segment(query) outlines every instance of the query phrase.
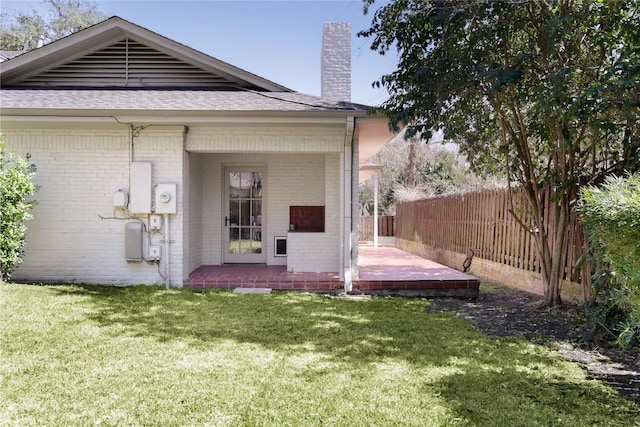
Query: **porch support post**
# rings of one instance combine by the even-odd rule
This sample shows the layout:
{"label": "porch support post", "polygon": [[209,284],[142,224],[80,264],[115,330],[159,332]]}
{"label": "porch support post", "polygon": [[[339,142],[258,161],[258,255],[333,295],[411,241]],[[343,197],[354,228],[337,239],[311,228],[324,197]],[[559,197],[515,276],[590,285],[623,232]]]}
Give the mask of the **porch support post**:
{"label": "porch support post", "polygon": [[373,237],[374,247],[377,248],[378,246],[378,231],[379,233],[378,226],[378,193],[379,189],[378,184],[378,174],[377,171],[374,175],[374,214],[373,233]]}
{"label": "porch support post", "polygon": [[[354,232],[353,225],[353,199],[354,195],[353,190],[353,162],[358,162],[357,153],[354,161],[354,140],[355,122],[354,117],[347,117],[345,124],[345,138],[343,148],[343,155],[344,161],[342,174],[343,176],[343,198],[342,204],[343,214],[343,235],[341,236],[343,249],[342,254],[342,277],[344,284],[344,292],[352,292],[352,281],[354,277],[353,264],[353,236]],[[357,167],[355,172],[357,175]],[[357,189],[355,195],[357,196]],[[355,256],[357,257],[357,251]]]}
{"label": "porch support post", "polygon": [[358,259],[359,253],[358,249],[359,235],[359,217],[360,213],[359,198],[359,168],[360,164],[359,155],[358,131],[355,127],[355,118],[354,121],[354,129],[351,137],[352,139],[351,147],[352,151],[351,183],[352,187],[351,202],[351,253],[352,279],[359,279],[359,270]]}

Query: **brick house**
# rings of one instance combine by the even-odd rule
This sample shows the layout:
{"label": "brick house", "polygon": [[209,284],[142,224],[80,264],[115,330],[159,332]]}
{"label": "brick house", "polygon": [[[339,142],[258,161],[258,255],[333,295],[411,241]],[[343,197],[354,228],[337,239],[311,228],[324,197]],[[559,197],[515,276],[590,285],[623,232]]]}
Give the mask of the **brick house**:
{"label": "brick house", "polygon": [[294,272],[337,272],[349,287],[350,277],[357,277],[358,169],[391,138],[385,117],[368,115],[368,107],[344,100],[350,91],[350,37],[348,24],[325,24],[323,66],[323,97],[301,94],[202,53],[115,16],[83,31],[0,63],[1,131],[10,151],[21,154],[30,153],[38,169],[35,217],[29,224],[25,261],[13,274],[15,280],[104,283],[109,284],[167,284],[180,287],[199,266],[232,263],[281,265]]}

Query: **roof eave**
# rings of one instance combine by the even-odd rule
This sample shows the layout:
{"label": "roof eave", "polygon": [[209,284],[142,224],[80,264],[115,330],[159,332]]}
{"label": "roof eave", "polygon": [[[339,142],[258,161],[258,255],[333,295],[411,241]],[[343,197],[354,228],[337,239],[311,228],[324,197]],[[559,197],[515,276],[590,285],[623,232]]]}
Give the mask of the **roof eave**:
{"label": "roof eave", "polygon": [[184,124],[226,122],[249,123],[280,122],[312,120],[343,120],[347,117],[354,117],[364,122],[387,123],[387,118],[381,115],[372,115],[364,110],[315,110],[293,111],[261,110],[166,110],[106,109],[102,110],[46,109],[2,108],[0,111],[3,121],[19,120],[24,121],[55,121],[63,118],[67,121],[71,121],[75,118],[82,121],[93,118],[116,118],[121,121],[142,123],[186,123]]}

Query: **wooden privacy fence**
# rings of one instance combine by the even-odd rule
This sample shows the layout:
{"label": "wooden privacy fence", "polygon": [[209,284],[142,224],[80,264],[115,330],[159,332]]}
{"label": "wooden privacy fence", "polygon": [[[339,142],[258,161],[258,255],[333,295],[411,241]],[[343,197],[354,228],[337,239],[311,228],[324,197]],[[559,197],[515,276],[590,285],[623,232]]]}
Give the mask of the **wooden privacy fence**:
{"label": "wooden privacy fence", "polygon": [[[413,202],[400,203],[396,208],[396,238],[419,242],[435,248],[466,254],[472,249],[474,256],[524,270],[541,273],[541,266],[532,235],[521,226],[508,211],[512,206],[525,223],[535,228],[534,222],[524,211],[524,201],[521,194],[514,193],[510,204],[507,190],[487,190],[479,192],[439,197]],[[568,247],[565,256],[564,279],[572,282],[583,283],[583,287],[590,283],[590,274],[587,261],[576,267],[576,263],[585,253],[585,234],[574,211],[571,216],[568,232]],[[544,194],[544,203],[546,223],[542,225],[549,230],[554,226],[552,218],[555,206],[550,199],[550,190]]]}
{"label": "wooden privacy fence", "polygon": [[[374,227],[374,216],[361,216],[359,220],[359,240],[364,241],[373,241]],[[383,237],[391,237],[395,235],[394,227],[395,223],[393,216],[378,216],[378,236]]]}

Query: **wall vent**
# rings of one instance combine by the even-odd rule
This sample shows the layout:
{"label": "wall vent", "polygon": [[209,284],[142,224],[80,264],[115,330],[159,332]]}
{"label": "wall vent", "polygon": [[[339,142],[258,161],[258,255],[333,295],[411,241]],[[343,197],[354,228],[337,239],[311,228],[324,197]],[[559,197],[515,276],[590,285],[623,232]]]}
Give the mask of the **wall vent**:
{"label": "wall vent", "polygon": [[222,76],[203,69],[138,42],[127,37],[112,45],[27,78],[20,84],[21,86],[54,87],[129,87],[133,88],[162,87],[220,87],[239,88],[238,84]]}

